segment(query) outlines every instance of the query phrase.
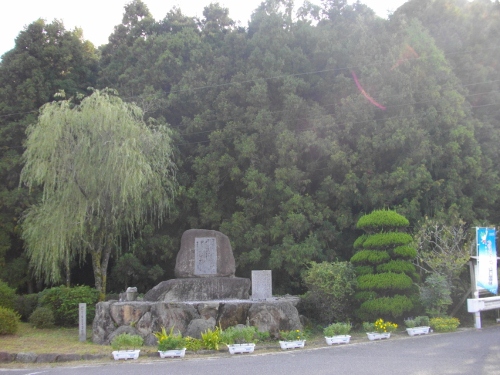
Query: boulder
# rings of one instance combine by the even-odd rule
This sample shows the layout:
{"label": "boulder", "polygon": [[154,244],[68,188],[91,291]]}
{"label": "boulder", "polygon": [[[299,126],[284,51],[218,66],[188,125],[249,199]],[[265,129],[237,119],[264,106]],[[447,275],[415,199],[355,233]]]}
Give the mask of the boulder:
{"label": "boulder", "polygon": [[95,312],[95,316],[93,321],[92,342],[99,344],[106,344],[108,336],[117,328],[116,324],[113,320],[110,314],[110,308],[111,304],[117,301],[109,301],[107,302],[100,302],[96,304]]}
{"label": "boulder", "polygon": [[163,326],[168,332],[173,326],[176,331],[177,330],[184,336],[189,324],[192,320],[201,318],[199,314],[193,305],[180,303],[161,303],[159,302],[152,305],[151,312],[152,317],[151,332],[155,332],[160,331]]}
{"label": "boulder", "polygon": [[201,334],[209,329],[214,330],[216,325],[216,320],[213,318],[209,318],[208,320],[204,319],[195,319],[190,322],[185,334],[185,336],[187,336],[199,339],[201,338]]}
{"label": "boulder", "polygon": [[293,303],[286,301],[278,301],[271,303],[253,303],[249,310],[248,315],[250,325],[255,326],[262,332],[268,331],[273,336],[277,338],[281,330],[286,331],[299,329],[303,328],[299,318],[299,314]]}
{"label": "boulder", "polygon": [[202,303],[195,305],[196,308],[201,317],[201,318],[206,319],[206,320],[211,318],[216,319],[219,314],[219,311],[220,303],[216,302],[209,302],[205,303]]}
{"label": "boulder", "polygon": [[250,302],[239,302],[237,303],[226,303],[221,306],[219,316],[219,323],[222,328],[223,329],[240,324],[246,324],[248,316],[248,312],[252,303]]}
{"label": "boulder", "polygon": [[176,278],[211,277],[230,277],[235,275],[235,261],[229,238],[221,232],[210,230],[196,229],[192,229],[184,232],[182,236],[180,250],[177,256],[175,268],[175,274]]}
{"label": "boulder", "polygon": [[130,301],[128,302],[117,302],[110,305],[110,314],[113,320],[118,326],[127,325],[135,325],[141,318],[145,313],[149,311],[151,303],[138,302],[136,301]]}

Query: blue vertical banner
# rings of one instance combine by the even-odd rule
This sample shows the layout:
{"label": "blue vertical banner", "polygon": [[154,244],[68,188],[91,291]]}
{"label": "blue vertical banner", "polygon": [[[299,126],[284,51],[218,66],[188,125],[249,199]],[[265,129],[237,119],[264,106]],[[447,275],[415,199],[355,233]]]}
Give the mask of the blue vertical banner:
{"label": "blue vertical banner", "polygon": [[478,271],[476,277],[476,281],[477,287],[485,289],[491,293],[496,295],[498,291],[497,264],[496,237],[496,228],[476,228],[476,236],[478,263]]}

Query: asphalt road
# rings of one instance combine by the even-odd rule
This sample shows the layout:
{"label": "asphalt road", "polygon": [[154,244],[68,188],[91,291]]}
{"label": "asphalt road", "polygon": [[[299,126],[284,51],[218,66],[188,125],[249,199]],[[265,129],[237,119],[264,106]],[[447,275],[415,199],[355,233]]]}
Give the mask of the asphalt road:
{"label": "asphalt road", "polygon": [[298,349],[291,351],[264,354],[223,356],[222,357],[171,359],[138,362],[124,361],[88,366],[0,370],[0,373],[20,375],[60,375],[64,374],[77,375],[126,375],[133,374],[162,375],[218,375],[227,374],[250,375],[309,375],[332,375],[392,375],[409,374],[413,375],[456,374],[487,375],[500,374],[500,326],[495,326],[478,330],[472,329],[446,334],[431,334],[422,336],[352,344],[312,349]]}

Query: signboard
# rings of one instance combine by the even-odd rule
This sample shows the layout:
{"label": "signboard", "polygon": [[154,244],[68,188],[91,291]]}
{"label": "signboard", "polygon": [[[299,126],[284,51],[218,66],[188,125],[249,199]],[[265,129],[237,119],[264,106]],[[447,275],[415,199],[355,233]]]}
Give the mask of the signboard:
{"label": "signboard", "polygon": [[496,237],[496,232],[495,228],[476,228],[477,259],[478,263],[476,279],[477,288],[482,288],[496,295],[498,291],[497,264]]}

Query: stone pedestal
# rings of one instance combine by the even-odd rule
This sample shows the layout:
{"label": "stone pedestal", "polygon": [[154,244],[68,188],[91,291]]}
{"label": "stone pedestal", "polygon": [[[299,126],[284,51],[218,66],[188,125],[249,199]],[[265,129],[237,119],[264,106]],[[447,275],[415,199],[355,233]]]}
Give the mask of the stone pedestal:
{"label": "stone pedestal", "polygon": [[240,299],[249,299],[249,292],[251,284],[250,280],[246,278],[229,277],[215,277],[211,278],[172,279],[162,282],[146,293],[143,301],[183,302],[181,301],[206,301],[217,300]]}

